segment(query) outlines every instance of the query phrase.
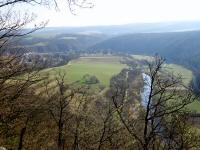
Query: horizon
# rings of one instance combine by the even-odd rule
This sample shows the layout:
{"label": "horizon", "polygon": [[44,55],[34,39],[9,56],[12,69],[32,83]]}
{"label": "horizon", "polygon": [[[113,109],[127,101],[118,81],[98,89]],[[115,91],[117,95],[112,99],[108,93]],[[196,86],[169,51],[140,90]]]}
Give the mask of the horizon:
{"label": "horizon", "polygon": [[[110,25],[104,24],[91,25],[75,26],[66,26],[68,25],[64,26],[48,26],[48,25],[43,28],[43,29],[50,28],[83,28],[102,27],[117,26],[135,25],[139,25],[152,24],[150,25],[157,24],[169,24],[184,23],[200,23],[200,20],[185,20],[175,21],[171,20],[173,21],[169,21],[153,22],[132,22],[128,23],[116,24],[108,24]],[[28,26],[26,29],[30,29]]]}

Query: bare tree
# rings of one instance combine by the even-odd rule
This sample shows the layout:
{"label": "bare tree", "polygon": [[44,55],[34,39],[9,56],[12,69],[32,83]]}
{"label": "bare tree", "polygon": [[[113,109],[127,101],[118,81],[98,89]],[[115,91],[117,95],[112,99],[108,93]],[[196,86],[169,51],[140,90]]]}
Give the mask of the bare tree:
{"label": "bare tree", "polygon": [[[182,85],[181,78],[170,74],[163,73],[163,69],[164,59],[160,57],[156,56],[154,61],[147,64],[148,68],[146,74],[143,74],[144,80],[146,80],[145,84],[148,88],[147,94],[143,98],[141,104],[140,113],[137,118],[131,119],[127,114],[128,112],[122,109],[127,108],[127,104],[125,100],[126,99],[126,95],[123,87],[117,86],[116,87],[111,98],[114,104],[118,114],[121,121],[124,125],[129,133],[133,138],[138,149],[142,149],[146,150],[151,149],[173,149],[186,148],[191,146],[189,145],[193,142],[193,147],[195,142],[196,141],[190,141],[190,142],[182,140],[181,142],[174,142],[175,138],[171,138],[174,136],[178,139],[182,136],[181,131],[175,128],[173,121],[175,116],[181,118],[178,123],[177,121],[175,125],[180,127],[183,122],[187,123],[184,116],[186,115],[186,106],[194,101],[195,99],[190,89]],[[188,128],[183,127],[188,134],[190,133],[188,124]],[[169,131],[172,131],[173,128],[173,132],[170,132],[170,136],[166,136]],[[170,144],[167,142],[171,141]]]}
{"label": "bare tree", "polygon": [[58,77],[56,77],[56,88],[58,89],[54,89],[58,91],[54,92],[56,91],[50,93],[50,88],[47,83],[46,86],[46,93],[48,101],[48,108],[47,108],[52,118],[56,125],[57,129],[57,146],[58,150],[63,150],[64,148],[65,142],[64,133],[64,129],[66,125],[66,123],[71,117],[70,109],[69,106],[74,96],[74,92],[71,88],[70,90],[67,84],[66,86],[64,81],[65,79],[65,74],[63,74],[59,73]]}
{"label": "bare tree", "polygon": [[56,132],[57,136],[57,147],[59,150],[68,149],[68,148],[76,150],[79,149],[86,149],[93,146],[88,144],[95,140],[91,138],[95,135],[95,120],[93,112],[94,112],[93,108],[92,101],[94,97],[87,86],[81,86],[70,84],[65,84],[65,74],[59,73],[55,83],[55,87],[51,87],[52,85],[52,81],[50,84],[46,84],[46,88],[45,93],[47,101],[47,105],[46,109],[50,115],[53,120],[48,122],[54,123],[57,130]]}
{"label": "bare tree", "polygon": [[[57,1],[53,0],[1,0],[0,3],[0,69],[0,108],[0,127],[1,125],[0,134],[2,140],[3,138],[5,143],[11,132],[16,135],[17,133],[19,136],[19,143],[18,149],[22,149],[23,145],[23,141],[27,126],[30,122],[30,118],[32,117],[31,112],[36,111],[36,109],[32,107],[28,107],[23,103],[29,103],[29,106],[32,102],[32,97],[34,97],[32,86],[42,79],[38,75],[34,64],[28,66],[23,62],[24,56],[27,52],[27,50],[17,44],[16,40],[20,39],[19,38],[34,32],[44,27],[47,22],[42,22],[31,29],[26,29],[27,25],[31,23],[35,20],[35,15],[30,14],[26,13],[22,14],[14,9],[18,4],[36,5],[57,6]],[[71,5],[75,5],[79,7],[83,6],[87,3],[85,0],[81,2],[73,0],[68,0],[66,1],[69,5],[71,11]],[[19,121],[23,125],[21,131],[16,131],[15,125],[19,125]],[[26,95],[33,96],[30,98]]]}

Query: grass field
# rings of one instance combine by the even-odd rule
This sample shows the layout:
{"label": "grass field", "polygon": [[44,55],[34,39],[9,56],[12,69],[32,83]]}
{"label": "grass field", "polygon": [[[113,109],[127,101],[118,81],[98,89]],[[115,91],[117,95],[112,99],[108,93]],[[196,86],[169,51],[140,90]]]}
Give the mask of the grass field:
{"label": "grass field", "polygon": [[[175,64],[164,64],[163,68],[169,73],[173,73],[175,75],[180,75],[182,77],[183,81],[183,82],[185,85],[189,85],[192,79],[193,73],[192,75],[192,71],[189,71],[191,70],[185,68],[182,66]],[[132,55],[133,58],[137,60],[143,60],[152,61],[153,59],[154,58],[150,56],[140,55]]]}
{"label": "grass field", "polygon": [[174,64],[165,64],[164,69],[165,67],[165,70],[169,72],[174,74],[175,75],[180,75],[182,77],[183,81],[183,82],[185,85],[189,85],[192,79],[193,74],[191,73],[193,72],[187,69],[182,66]]}
{"label": "grass field", "polygon": [[195,101],[189,105],[188,108],[192,111],[197,112],[195,113],[200,113],[200,101]]}
{"label": "grass field", "polygon": [[153,59],[153,57],[144,55],[131,55],[134,59],[139,60],[143,60],[152,61]]}
{"label": "grass field", "polygon": [[82,57],[78,59],[74,60],[70,62],[66,65],[59,67],[52,68],[44,70],[43,73],[46,72],[47,72],[51,75],[49,76],[52,77],[56,75],[59,71],[65,73],[66,73],[66,81],[70,83],[73,82],[83,79],[81,78],[86,74],[94,75],[99,79],[100,83],[106,86],[108,86],[110,82],[111,77],[114,75],[118,74],[122,69],[126,67],[126,65],[120,63],[120,57],[110,56],[106,56],[104,57]]}

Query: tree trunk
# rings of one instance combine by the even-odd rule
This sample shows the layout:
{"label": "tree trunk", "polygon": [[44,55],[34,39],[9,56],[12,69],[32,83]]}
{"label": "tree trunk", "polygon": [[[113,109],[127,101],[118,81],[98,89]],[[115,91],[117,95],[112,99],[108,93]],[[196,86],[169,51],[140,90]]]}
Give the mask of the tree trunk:
{"label": "tree trunk", "polygon": [[20,134],[20,138],[18,148],[18,150],[22,150],[23,146],[23,141],[26,130],[26,127],[24,127],[23,129],[22,127]]}
{"label": "tree trunk", "polygon": [[58,135],[58,150],[65,150],[63,148],[62,135],[62,124],[63,123],[59,124]]}

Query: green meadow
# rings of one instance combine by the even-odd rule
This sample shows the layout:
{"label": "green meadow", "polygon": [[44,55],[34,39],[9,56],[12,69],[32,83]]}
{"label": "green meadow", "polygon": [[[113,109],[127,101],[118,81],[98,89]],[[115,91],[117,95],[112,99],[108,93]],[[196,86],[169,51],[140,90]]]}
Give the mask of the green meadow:
{"label": "green meadow", "polygon": [[189,110],[193,111],[197,113],[200,113],[200,101],[198,100],[197,100],[192,103],[188,105]]}
{"label": "green meadow", "polygon": [[67,74],[66,75],[65,80],[70,83],[74,82],[79,81],[81,80],[83,76],[87,74],[96,76],[102,85],[107,86],[109,86],[110,81],[111,77],[119,73],[122,69],[126,67],[126,65],[120,63],[120,57],[110,56],[106,56],[104,57],[82,57],[78,59],[70,61],[68,64],[60,67],[56,67],[44,70],[43,73],[49,73],[50,77],[51,78],[52,78],[58,74],[59,72]]}

